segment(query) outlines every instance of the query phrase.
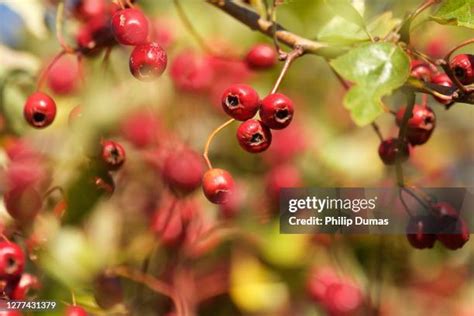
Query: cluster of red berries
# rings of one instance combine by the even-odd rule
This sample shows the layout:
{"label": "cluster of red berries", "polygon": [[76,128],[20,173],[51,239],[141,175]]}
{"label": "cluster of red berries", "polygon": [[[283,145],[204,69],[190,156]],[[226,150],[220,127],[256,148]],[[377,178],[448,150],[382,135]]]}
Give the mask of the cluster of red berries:
{"label": "cluster of red berries", "polygon": [[[429,140],[436,125],[436,118],[435,114],[431,108],[425,104],[421,105],[415,104],[407,122],[405,139],[401,140],[396,138],[392,138],[382,141],[378,148],[378,152],[381,159],[385,164],[390,165],[394,164],[397,160],[404,161],[408,159],[410,152],[410,145],[415,146],[424,144]],[[415,59],[411,64],[411,76],[421,80],[435,84],[453,88],[454,84],[447,74],[438,72],[434,67],[424,62]],[[450,63],[450,67],[457,79],[464,85],[468,85],[474,83],[474,55],[462,54],[454,57]],[[396,124],[400,127],[403,121],[406,109],[403,106],[396,114]],[[440,97],[434,97],[441,103],[448,106],[453,102],[449,99],[444,99]]]}
{"label": "cluster of red berries", "polygon": [[411,217],[407,226],[407,238],[411,245],[417,249],[432,248],[437,239],[448,249],[454,250],[460,248],[469,240],[470,236],[468,225],[463,219],[459,217],[459,212],[453,206],[446,202],[439,202],[430,206],[431,211],[429,215]]}
{"label": "cluster of red berries", "polygon": [[167,55],[163,48],[155,42],[148,41],[149,35],[149,24],[148,20],[141,10],[134,8],[126,8],[117,11],[112,17],[111,24],[113,33],[118,43],[124,45],[135,46],[130,56],[129,63],[130,70],[133,76],[138,79],[144,81],[150,81],[161,75],[165,70],[167,63]]}
{"label": "cluster of red berries", "polygon": [[30,274],[24,272],[26,257],[24,252],[18,244],[8,241],[2,241],[0,244],[0,283],[2,288],[2,292],[11,300],[23,300],[27,297],[29,290],[34,290],[39,288],[40,284],[37,278]]}
{"label": "cluster of red berries", "polygon": [[[251,86],[243,84],[235,84],[224,90],[221,99],[221,103],[225,112],[234,119],[242,122],[237,130],[237,139],[241,147],[248,152],[253,153],[260,153],[269,148],[272,140],[272,136],[271,129],[278,130],[286,128],[292,122],[294,111],[294,106],[292,100],[285,95],[280,93],[272,93],[261,100],[258,94]],[[203,188],[205,196],[212,202],[218,204],[226,203],[233,190],[234,182],[231,176],[227,171],[220,169],[210,169],[204,174],[203,181]],[[258,111],[261,120],[254,119]]]}

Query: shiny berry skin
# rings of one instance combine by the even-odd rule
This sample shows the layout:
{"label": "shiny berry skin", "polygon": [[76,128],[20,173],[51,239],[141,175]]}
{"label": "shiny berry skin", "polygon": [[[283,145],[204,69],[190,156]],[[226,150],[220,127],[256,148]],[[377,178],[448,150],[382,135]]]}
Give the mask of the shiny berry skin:
{"label": "shiny berry skin", "polygon": [[132,52],[129,61],[129,67],[131,72],[134,77],[142,81],[151,81],[158,77],[163,73],[166,68],[167,64],[167,55],[165,51],[156,43],[149,43],[136,46]]}
{"label": "shiny berry skin", "polygon": [[82,307],[78,306],[69,306],[66,308],[65,315],[66,316],[87,316],[88,314]]}
{"label": "shiny berry skin", "polygon": [[10,280],[19,277],[23,273],[25,262],[25,255],[23,251],[17,244],[10,242],[2,241],[0,244],[0,278],[3,279]]}
{"label": "shiny berry skin", "polygon": [[29,186],[24,187],[18,186],[4,193],[5,208],[11,217],[20,222],[23,223],[31,222],[36,216],[42,207],[42,198],[38,191],[33,188]]}
{"label": "shiny berry skin", "polygon": [[205,172],[205,173],[202,179],[202,185],[204,194],[209,201],[216,204],[224,204],[228,202],[234,192],[234,181],[230,173],[225,170],[217,168],[213,168]]}
{"label": "shiny berry skin", "polygon": [[170,187],[175,194],[181,195],[185,195],[190,193],[197,189],[201,184],[202,177],[204,172],[204,164],[201,155],[190,149],[182,149],[171,152],[165,159],[162,170],[163,179]]}
{"label": "shiny berry skin", "polygon": [[[431,82],[434,84],[441,85],[441,86],[450,87],[450,89],[454,85],[452,81],[447,74],[443,73],[439,73],[441,74],[434,75]],[[451,101],[449,100],[442,99],[438,97],[435,96],[434,98],[440,103],[446,105],[451,103]]]}
{"label": "shiny berry skin", "polygon": [[42,286],[41,285],[37,277],[27,273],[23,273],[21,276],[20,280],[18,282],[15,286],[11,294],[10,293],[10,298],[14,300],[24,300],[28,297],[28,292],[33,289],[33,290],[38,289]]}
{"label": "shiny berry skin", "polygon": [[450,63],[450,67],[454,73],[454,74],[462,84],[467,85],[474,83],[474,55],[468,54],[461,54],[456,56],[452,59]]}
{"label": "shiny berry skin", "polygon": [[251,48],[245,57],[245,61],[248,67],[255,70],[262,70],[267,69],[272,67],[276,64],[277,60],[277,54],[273,46],[265,44],[257,44]]}
{"label": "shiny berry skin", "polygon": [[436,236],[433,231],[434,227],[434,220],[433,218],[417,216],[409,219],[406,230],[407,235],[406,236],[408,241],[414,248],[419,249],[432,248],[436,240]]}
{"label": "shiny berry skin", "polygon": [[459,219],[454,226],[449,228],[441,233],[438,233],[436,236],[439,241],[447,248],[451,250],[455,250],[463,247],[465,243],[469,240],[470,236],[470,232],[467,224],[463,219]]}
{"label": "shiny berry skin", "polygon": [[102,147],[101,154],[102,160],[105,164],[108,170],[118,170],[122,166],[126,159],[126,153],[124,148],[118,143],[110,140],[106,140],[101,142]]}
{"label": "shiny berry skin", "polygon": [[[436,125],[436,118],[435,114],[430,107],[421,105],[414,105],[413,109],[412,114],[407,123],[406,137],[408,141],[411,145],[420,145],[426,143],[429,139]],[[405,112],[406,108],[404,107],[397,112],[396,117],[396,122],[398,126],[401,126]]]}
{"label": "shiny berry skin", "polygon": [[409,156],[409,146],[407,142],[403,142],[401,154],[399,151],[399,147],[400,141],[396,138],[391,138],[381,142],[378,149],[378,153],[384,164],[391,165],[395,164],[396,160],[399,159],[403,162],[407,160]]}
{"label": "shiny berry skin", "polygon": [[262,122],[267,126],[272,129],[282,129],[288,126],[291,122],[293,118],[294,108],[292,100],[283,94],[279,93],[269,95],[262,100],[262,104],[259,112]]}
{"label": "shiny berry skin", "polygon": [[422,61],[418,60],[412,60],[411,63],[411,70],[410,75],[413,77],[426,82],[431,82],[432,72],[430,65]]}
{"label": "shiny berry skin", "polygon": [[148,33],[148,21],[143,12],[137,9],[133,8],[128,8],[121,10],[117,11],[113,16],[111,22],[112,27],[112,31],[116,39],[120,44],[125,45],[131,45],[135,46],[138,45],[143,44],[147,41]]}
{"label": "shiny berry skin", "polygon": [[257,112],[260,106],[259,102],[260,100],[257,92],[253,88],[248,85],[242,84],[235,84],[224,90],[221,99],[221,103],[224,110],[228,115],[237,120],[244,121],[252,118]]}
{"label": "shiny berry skin", "polygon": [[29,96],[24,106],[24,116],[26,120],[32,127],[37,128],[44,128],[50,125],[54,121],[56,114],[56,105],[53,99],[47,95],[40,92],[36,92]]}
{"label": "shiny berry skin", "polygon": [[255,119],[250,119],[240,124],[237,130],[237,138],[240,145],[243,149],[251,153],[259,153],[264,151],[271,145],[272,135],[270,129],[260,121]]}

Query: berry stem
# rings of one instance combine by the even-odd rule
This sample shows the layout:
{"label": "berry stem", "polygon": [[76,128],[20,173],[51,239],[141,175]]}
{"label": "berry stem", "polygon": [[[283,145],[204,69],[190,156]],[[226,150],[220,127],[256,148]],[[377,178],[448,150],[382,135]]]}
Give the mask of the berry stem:
{"label": "berry stem", "polygon": [[430,208],[429,203],[430,202],[423,201],[422,198],[421,198],[411,190],[410,189],[406,187],[401,187],[400,190],[407,193],[415,199],[421,205],[425,208],[428,209]]}
{"label": "berry stem", "polygon": [[465,46],[472,44],[474,44],[474,38],[467,40],[459,44],[453,48],[448,52],[444,58],[445,61],[449,63],[449,61],[453,53],[459,49]]}
{"label": "berry stem", "polygon": [[39,78],[37,82],[37,91],[40,91],[43,85],[47,75],[51,69],[59,60],[61,58],[66,54],[66,51],[64,49],[57,54],[45,69],[40,75]]}
{"label": "berry stem", "polygon": [[210,170],[211,168],[212,170],[212,165],[208,156],[210,144],[211,144],[212,140],[218,132],[219,132],[227,126],[231,124],[236,119],[230,119],[215,129],[209,136],[206,142],[204,150],[203,156]]}
{"label": "berry stem", "polygon": [[276,82],[275,83],[272,90],[269,94],[274,94],[278,89],[280,85],[290,66],[295,59],[301,56],[304,52],[303,48],[299,46],[296,46],[291,52],[287,54],[285,62],[283,67]]}
{"label": "berry stem", "polygon": [[[405,141],[406,133],[407,131],[408,121],[412,114],[416,99],[414,91],[406,91],[407,102],[407,106],[400,126],[398,138],[399,143],[398,146],[398,151],[399,153],[403,152],[403,145]],[[397,177],[397,183],[399,187],[405,187],[404,180],[402,164],[401,160],[397,156],[395,169]]]}
{"label": "berry stem", "polygon": [[205,52],[210,54],[214,56],[213,51],[210,46],[209,47],[203,38],[197,31],[194,27],[191,21],[186,14],[181,4],[180,0],[173,0],[173,3],[176,9],[178,15],[181,21],[187,30],[195,40],[198,44]]}
{"label": "berry stem", "polygon": [[172,287],[164,282],[159,280],[148,274],[145,274],[139,271],[122,266],[110,268],[107,272],[119,276],[126,278],[135,282],[140,283],[146,286],[150,289],[157,293],[161,294],[170,298],[173,302],[175,306],[176,310],[178,316],[186,316],[184,305],[180,296],[174,291]]}
{"label": "berry stem", "polygon": [[372,121],[371,125],[373,129],[377,135],[380,140],[380,141],[384,141],[383,136],[377,123],[373,122]]}
{"label": "berry stem", "polygon": [[402,194],[403,190],[403,188],[399,188],[398,194],[399,196],[399,198],[407,214],[411,217],[413,217],[413,215],[411,211],[405,201]]}
{"label": "berry stem", "polygon": [[70,54],[74,53],[74,49],[65,42],[63,35],[62,28],[64,20],[64,1],[60,1],[57,8],[56,21],[55,20],[56,36],[58,41],[60,45],[65,52]]}

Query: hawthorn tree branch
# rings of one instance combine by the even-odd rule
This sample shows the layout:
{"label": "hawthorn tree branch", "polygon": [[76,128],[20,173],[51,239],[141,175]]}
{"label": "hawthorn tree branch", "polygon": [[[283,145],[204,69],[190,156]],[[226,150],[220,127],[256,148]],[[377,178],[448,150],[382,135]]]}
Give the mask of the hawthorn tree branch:
{"label": "hawthorn tree branch", "polygon": [[277,23],[273,23],[261,17],[259,14],[247,7],[239,4],[231,0],[206,0],[207,2],[221,10],[247,26],[254,31],[258,31],[272,38],[276,38],[280,42],[291,48],[302,47],[303,53],[319,54],[319,49],[327,47],[326,44],[311,40],[305,38],[286,30],[284,27]]}

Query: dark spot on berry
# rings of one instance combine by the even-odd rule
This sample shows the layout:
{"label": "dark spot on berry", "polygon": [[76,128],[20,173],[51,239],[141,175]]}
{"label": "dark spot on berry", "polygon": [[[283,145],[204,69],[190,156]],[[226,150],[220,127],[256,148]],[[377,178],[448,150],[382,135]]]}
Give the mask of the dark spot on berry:
{"label": "dark spot on berry", "polygon": [[253,134],[251,139],[251,143],[256,144],[261,143],[263,141],[264,137],[263,135],[259,133],[254,133],[256,134]]}
{"label": "dark spot on berry", "polygon": [[425,124],[427,125],[432,123],[433,122],[433,118],[429,116],[427,116],[426,118],[425,116],[424,123]]}
{"label": "dark spot on berry", "polygon": [[15,271],[17,267],[17,263],[15,259],[11,257],[10,256],[7,260],[7,267],[6,269],[7,273],[11,273],[15,272]]}
{"label": "dark spot on berry", "polygon": [[142,78],[146,78],[154,76],[153,75],[155,70],[154,67],[146,64],[142,64],[139,69],[139,73]]}
{"label": "dark spot on berry", "polygon": [[456,77],[461,78],[463,78],[465,75],[465,70],[461,67],[455,67],[454,69],[454,73]]}
{"label": "dark spot on berry", "polygon": [[239,105],[240,101],[238,97],[233,95],[228,95],[226,99],[226,105],[231,108],[235,107]]}
{"label": "dark spot on berry", "polygon": [[282,120],[286,119],[288,117],[289,113],[290,112],[286,109],[281,109],[277,110],[275,115],[277,119]]}
{"label": "dark spot on berry", "polygon": [[35,112],[33,115],[33,118],[34,122],[39,123],[43,123],[45,121],[46,117],[47,116],[43,113],[39,112]]}

